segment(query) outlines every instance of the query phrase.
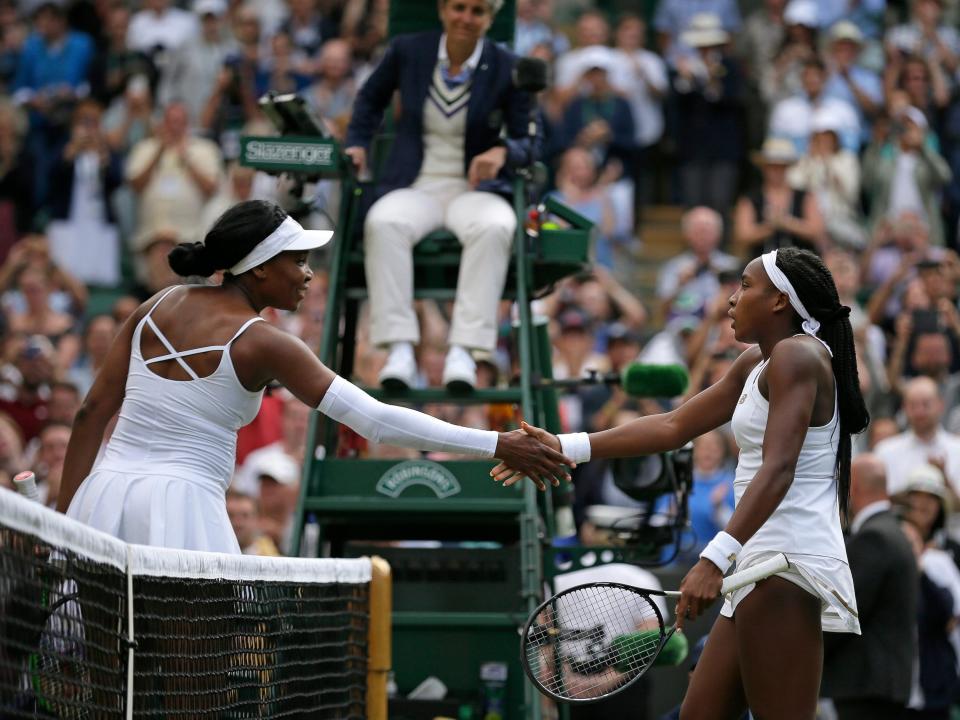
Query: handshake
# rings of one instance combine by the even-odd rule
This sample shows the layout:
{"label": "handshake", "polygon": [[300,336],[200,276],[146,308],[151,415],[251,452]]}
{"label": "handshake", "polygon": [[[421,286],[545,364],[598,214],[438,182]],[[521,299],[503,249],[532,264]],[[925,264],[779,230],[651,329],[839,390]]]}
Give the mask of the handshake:
{"label": "handshake", "polygon": [[500,433],[495,454],[501,462],[489,472],[495,482],[502,482],[505,487],[512,485],[527,477],[542,491],[546,490],[546,480],[554,486],[559,486],[561,480],[571,481],[568,469],[576,468],[576,463],[561,453],[561,445],[557,436],[542,429],[522,422],[520,429],[504,433]]}

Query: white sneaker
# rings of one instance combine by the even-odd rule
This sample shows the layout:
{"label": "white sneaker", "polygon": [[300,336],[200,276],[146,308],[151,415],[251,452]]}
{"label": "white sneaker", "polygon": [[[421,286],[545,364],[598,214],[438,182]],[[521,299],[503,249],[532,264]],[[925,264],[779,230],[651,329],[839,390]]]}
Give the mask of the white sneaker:
{"label": "white sneaker", "polygon": [[477,383],[476,363],[468,351],[464,348],[453,344],[449,350],[445,360],[442,381],[449,391],[455,393],[460,393],[472,391]]}
{"label": "white sneaker", "polygon": [[394,343],[391,347],[387,360],[378,377],[381,387],[389,391],[405,390],[414,386],[417,373],[416,361],[412,345],[408,343]]}

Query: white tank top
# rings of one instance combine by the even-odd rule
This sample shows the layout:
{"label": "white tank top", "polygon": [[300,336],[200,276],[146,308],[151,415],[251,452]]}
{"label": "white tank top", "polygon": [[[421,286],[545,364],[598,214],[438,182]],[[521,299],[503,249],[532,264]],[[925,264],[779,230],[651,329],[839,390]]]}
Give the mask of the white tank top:
{"label": "white tank top", "polygon": [[[792,484],[776,510],[746,545],[750,551],[772,550],[795,554],[825,555],[847,562],[839,515],[835,469],[839,440],[839,414],[835,398],[833,417],[827,425],[808,428],[798,459]],[[731,425],[740,451],[734,483],[735,497],[737,504],[762,465],[762,451],[769,411],[769,401],[762,396],[758,386],[758,378],[768,360],[757,365],[749,375],[733,415]]]}
{"label": "white tank top", "polygon": [[[225,345],[210,346],[177,352],[151,318],[152,312],[176,287],[165,292],[135,328],[124,398],[116,428],[97,467],[114,471],[183,476],[198,482],[215,482],[226,491],[234,469],[237,430],[253,420],[260,408],[262,391],[252,392],[244,388],[236,374],[230,355],[230,346],[250,325],[263,319],[257,316],[246,321]],[[182,358],[206,352],[222,352],[221,360],[212,374],[200,378]],[[141,353],[142,329],[147,323],[169,353],[145,361]],[[173,380],[161,377],[150,370],[148,365],[167,360],[176,360],[192,379],[188,380]]]}
{"label": "white tank top", "polygon": [[[792,567],[779,576],[800,586],[821,599],[821,626],[824,631],[860,633],[855,593],[840,524],[835,467],[840,436],[838,407],[835,390],[834,414],[828,425],[808,428],[800,451],[792,484],[778,506],[764,524],[745,544],[736,561],[737,570],[746,569],[777,553],[786,553]],[[734,483],[735,497],[737,505],[762,465],[762,450],[769,412],[769,402],[761,395],[757,379],[768,361],[762,361],[750,372],[734,412],[731,424],[740,452]],[[731,618],[737,605],[755,586],[750,585],[727,597],[720,613]]]}

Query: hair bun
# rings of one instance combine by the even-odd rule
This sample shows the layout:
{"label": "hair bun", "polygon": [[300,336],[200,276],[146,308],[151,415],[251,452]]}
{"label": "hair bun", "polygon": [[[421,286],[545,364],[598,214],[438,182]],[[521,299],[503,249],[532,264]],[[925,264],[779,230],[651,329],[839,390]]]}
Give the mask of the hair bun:
{"label": "hair bun", "polygon": [[827,320],[831,322],[837,322],[837,321],[849,318],[851,312],[851,308],[845,305],[841,305],[836,308],[828,315]]}
{"label": "hair bun", "polygon": [[168,261],[172,269],[179,275],[184,277],[195,276],[208,277],[217,270],[204,243],[197,242],[180,244],[174,247],[168,255]]}

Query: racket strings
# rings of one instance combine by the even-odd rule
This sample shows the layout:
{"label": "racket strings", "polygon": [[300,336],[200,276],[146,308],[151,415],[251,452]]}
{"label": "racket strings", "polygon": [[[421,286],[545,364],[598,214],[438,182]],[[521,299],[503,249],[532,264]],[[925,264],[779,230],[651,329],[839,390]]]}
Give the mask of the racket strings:
{"label": "racket strings", "polygon": [[581,587],[554,597],[529,627],[524,640],[525,659],[532,674],[548,693],[561,699],[576,700],[598,699],[618,690],[644,672],[656,657],[664,636],[662,619],[648,596],[626,588],[602,585]]}

